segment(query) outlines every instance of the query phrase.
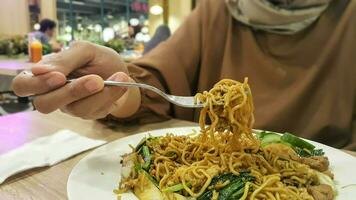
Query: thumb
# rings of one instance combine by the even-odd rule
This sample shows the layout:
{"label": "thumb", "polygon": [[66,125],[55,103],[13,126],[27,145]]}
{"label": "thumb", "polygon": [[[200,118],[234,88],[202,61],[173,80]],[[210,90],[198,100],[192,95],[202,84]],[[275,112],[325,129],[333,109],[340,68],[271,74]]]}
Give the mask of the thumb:
{"label": "thumb", "polygon": [[115,73],[106,80],[112,81],[125,82],[130,82],[131,79],[126,73],[122,72],[119,72]]}
{"label": "thumb", "polygon": [[[127,87],[123,86],[109,86],[107,87],[110,91],[111,95],[114,99],[117,99],[121,97],[128,89]],[[111,81],[126,82],[130,82],[130,78],[126,73],[122,72],[117,72],[108,78],[107,80]]]}
{"label": "thumb", "polygon": [[[119,88],[123,88],[125,92],[120,96],[119,97],[120,94],[116,91],[115,95],[116,99],[111,106],[109,113],[119,118],[126,118],[132,116],[139,108],[141,104],[141,98],[140,89],[135,87],[131,87],[130,89],[123,87],[117,87]],[[126,74],[122,72],[117,72],[108,79],[112,81],[129,82],[135,82],[133,79]]]}

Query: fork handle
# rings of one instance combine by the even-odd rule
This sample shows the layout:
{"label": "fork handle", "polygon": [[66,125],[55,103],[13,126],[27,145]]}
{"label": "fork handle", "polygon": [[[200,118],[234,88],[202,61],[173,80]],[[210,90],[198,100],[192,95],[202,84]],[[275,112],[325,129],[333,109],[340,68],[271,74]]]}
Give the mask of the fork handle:
{"label": "fork handle", "polygon": [[[115,86],[132,87],[137,87],[145,89],[150,90],[160,95],[166,99],[167,99],[167,97],[165,93],[157,88],[153,86],[145,84],[139,83],[128,82],[110,81],[104,81],[104,85],[107,86]],[[67,83],[70,83],[76,80],[74,79],[70,79],[72,80],[67,80]]]}
{"label": "fork handle", "polygon": [[[147,89],[151,89],[155,87],[144,84],[138,83],[127,82],[111,81],[104,81],[104,85],[107,86],[115,86],[132,87],[138,87]],[[66,81],[68,82],[66,83],[71,83],[75,81],[75,79],[71,79]]]}
{"label": "fork handle", "polygon": [[[191,103],[194,101],[190,99],[189,100],[189,104],[180,102],[182,101],[186,102],[187,100],[185,99],[190,98],[194,98],[192,97],[180,96],[176,96],[167,94],[159,89],[153,86],[141,83],[126,82],[110,81],[104,81],[104,85],[107,86],[116,86],[133,87],[137,87],[145,89],[152,91],[156,93],[171,103],[172,103],[179,106],[190,108],[196,108],[203,107],[203,105],[201,104]],[[71,79],[73,80],[67,80],[67,83],[70,83],[74,81],[76,79]]]}

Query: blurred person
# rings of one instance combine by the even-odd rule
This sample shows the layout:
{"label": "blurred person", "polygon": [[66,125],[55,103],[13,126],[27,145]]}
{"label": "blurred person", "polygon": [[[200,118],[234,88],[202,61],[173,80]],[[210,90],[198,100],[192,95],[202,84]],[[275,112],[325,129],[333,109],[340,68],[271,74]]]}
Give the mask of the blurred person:
{"label": "blurred person", "polygon": [[145,45],[143,54],[145,54],[152,50],[153,49],[157,46],[162,42],[166,40],[170,37],[171,33],[171,32],[168,26],[164,25],[160,25],[156,30],[155,34],[154,35],[149,42],[148,41]]}
{"label": "blurred person", "polygon": [[128,27],[128,34],[129,38],[135,38],[138,33],[140,32],[142,27],[139,25],[136,26],[130,25]]}
{"label": "blurred person", "polygon": [[44,19],[40,21],[40,27],[39,31],[37,31],[30,34],[33,36],[43,44],[46,45],[50,46],[53,52],[57,52],[61,50],[61,45],[56,42],[53,40],[52,40],[55,34],[56,22],[52,20],[48,19]]}
{"label": "blurred person", "polygon": [[[110,80],[147,83],[172,94],[189,96],[201,91],[208,90],[221,79],[228,78],[242,81],[244,77],[248,77],[254,96],[256,124],[254,128],[276,131],[286,131],[339,148],[356,149],[355,119],[356,115],[356,59],[355,55],[356,39],[356,1],[350,0],[220,0],[201,0],[199,5],[175,33],[167,40],[141,58],[131,63],[124,63],[117,53],[107,48],[86,42],[75,42],[69,49],[58,54],[46,57],[38,64],[32,68],[33,75],[26,73],[18,74],[13,83],[13,90],[20,96],[35,95],[34,104],[41,113],[49,113],[59,109],[66,113],[86,119],[106,118],[122,122],[135,120],[139,123],[145,123],[168,119],[172,117],[188,120],[198,120],[198,110],[180,108],[172,105],[154,93],[136,88],[116,87],[104,87],[103,80]],[[78,77],[76,81],[66,84],[67,75]]]}
{"label": "blurred person", "polygon": [[36,38],[37,39],[43,44],[49,44],[49,42],[54,35],[55,34],[56,22],[52,20],[48,19],[44,19],[40,21],[40,27],[39,31],[34,32],[34,34],[33,34]]}

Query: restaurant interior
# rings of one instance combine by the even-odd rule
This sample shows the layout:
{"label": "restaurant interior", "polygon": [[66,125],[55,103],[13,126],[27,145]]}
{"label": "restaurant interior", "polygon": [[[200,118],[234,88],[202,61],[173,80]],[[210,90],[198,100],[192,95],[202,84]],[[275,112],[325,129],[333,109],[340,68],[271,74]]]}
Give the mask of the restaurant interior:
{"label": "restaurant interior", "polygon": [[[23,70],[26,65],[31,62],[31,57],[29,57],[29,41],[31,34],[40,30],[40,23],[42,19],[47,19],[52,20],[56,23],[55,32],[55,36],[52,40],[50,45],[46,44],[42,44],[42,52],[41,57],[54,52],[58,49],[67,49],[71,41],[80,40],[89,41],[93,43],[108,46],[122,55],[124,59],[129,60],[135,59],[143,55],[144,48],[144,44],[150,40],[159,26],[167,26],[171,32],[174,32],[195,6],[196,1],[181,1],[175,0],[171,1],[155,0],[150,1],[146,0],[81,0],[77,1],[61,0],[21,0],[11,1],[1,1],[0,40],[0,55],[1,99],[0,116],[33,109],[27,98],[18,98],[11,93],[11,81],[16,74]],[[51,49],[51,45],[56,46],[55,50]]]}
{"label": "restaurant interior", "polygon": [[0,200],[83,200],[226,200],[350,200],[356,198],[356,178],[354,171],[356,164],[356,22],[356,2],[352,0],[173,0],[0,0]]}

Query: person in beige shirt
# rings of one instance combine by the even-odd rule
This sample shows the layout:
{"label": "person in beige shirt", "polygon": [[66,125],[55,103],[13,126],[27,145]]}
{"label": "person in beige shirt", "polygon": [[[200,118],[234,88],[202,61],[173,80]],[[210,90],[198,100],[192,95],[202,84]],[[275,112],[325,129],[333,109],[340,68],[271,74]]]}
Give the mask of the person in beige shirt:
{"label": "person in beige shirt", "polygon": [[[248,77],[254,98],[256,123],[254,128],[283,132],[292,132],[300,136],[321,142],[334,147],[356,150],[356,137],[355,128],[356,104],[356,1],[348,0],[202,0],[199,5],[171,37],[141,58],[131,63],[124,63],[118,54],[107,48],[86,42],[76,42],[66,51],[46,57],[32,69],[33,76],[28,73],[23,73],[16,77],[13,83],[14,92],[20,96],[37,95],[33,103],[40,112],[49,113],[58,109],[69,114],[86,119],[97,119],[102,118],[113,119],[119,122],[134,121],[138,123],[145,123],[168,119],[172,117],[187,120],[197,120],[199,110],[179,108],[170,104],[154,93],[133,88],[115,87],[104,87],[103,80],[129,81],[149,84],[175,95],[192,95],[211,88],[219,80],[226,78],[242,81],[244,77]],[[66,85],[66,77],[81,77]]]}

